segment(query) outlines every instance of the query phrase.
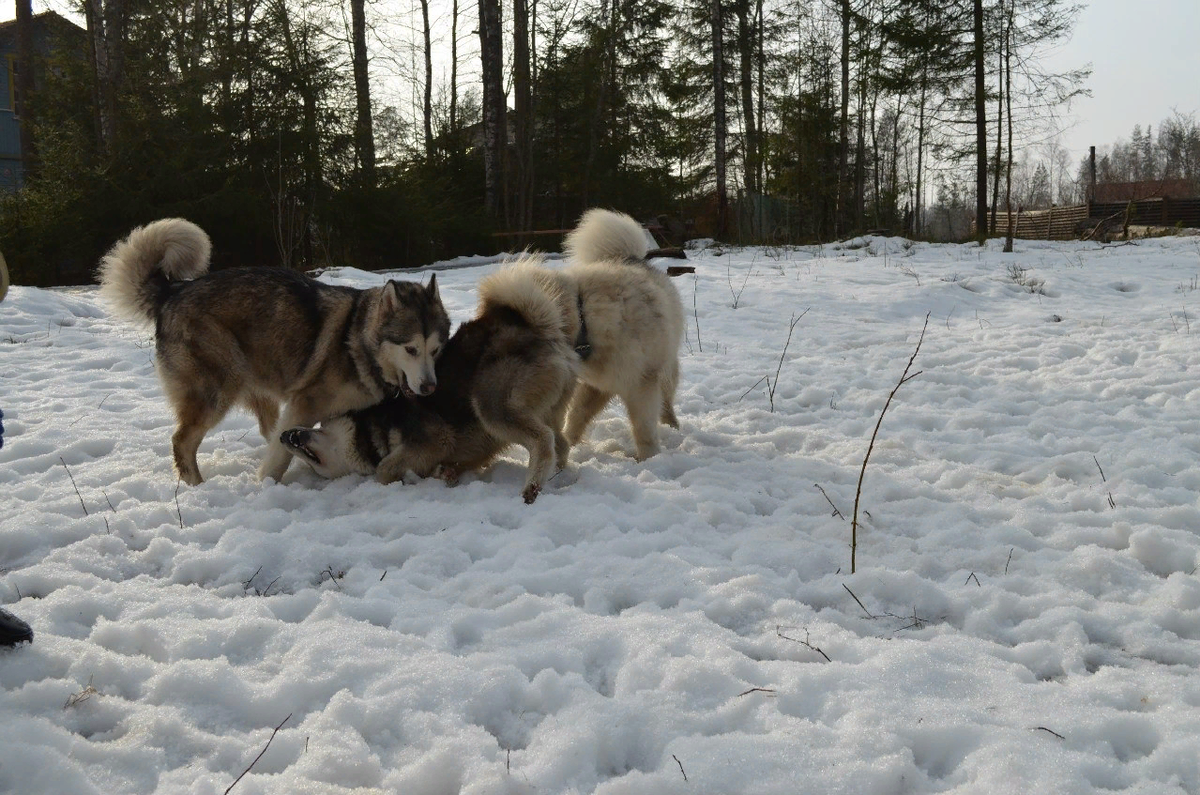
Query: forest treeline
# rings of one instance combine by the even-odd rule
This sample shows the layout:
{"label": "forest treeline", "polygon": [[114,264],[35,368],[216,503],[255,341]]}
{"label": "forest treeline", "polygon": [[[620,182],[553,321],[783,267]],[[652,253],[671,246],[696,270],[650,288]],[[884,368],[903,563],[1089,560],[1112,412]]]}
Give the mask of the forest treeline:
{"label": "forest treeline", "polygon": [[[133,226],[164,216],[186,216],[213,236],[216,265],[264,263],[307,269],[332,264],[366,268],[405,267],[550,240],[511,233],[569,228],[587,206],[614,206],[643,220],[662,219],[667,230],[749,243],[827,240],[870,229],[928,236],[934,223],[923,196],[975,208],[1014,204],[1012,180],[1031,141],[1043,139],[1056,112],[1084,91],[1085,69],[1057,73],[1044,68],[1044,55],[1068,36],[1081,8],[1062,0],[541,0],[417,0],[407,34],[386,23],[395,6],[354,0],[81,0],[79,36],[61,33],[49,59],[23,50],[28,78],[20,121],[29,152],[25,187],[0,203],[0,243],[19,283],[44,284],[87,281],[99,255]],[[379,68],[400,34],[409,56],[405,70]],[[17,0],[17,26],[31,24],[30,0]]]}

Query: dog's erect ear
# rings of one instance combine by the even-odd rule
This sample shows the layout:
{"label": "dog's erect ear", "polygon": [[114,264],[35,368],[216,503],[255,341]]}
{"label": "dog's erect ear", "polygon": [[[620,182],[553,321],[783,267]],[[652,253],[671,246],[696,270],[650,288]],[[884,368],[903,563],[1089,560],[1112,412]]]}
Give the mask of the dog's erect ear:
{"label": "dog's erect ear", "polygon": [[400,303],[397,283],[393,280],[389,280],[382,291],[380,302],[380,307],[383,312],[388,313],[394,313],[399,309]]}
{"label": "dog's erect ear", "polygon": [[436,273],[432,273],[430,279],[430,280],[426,288],[427,293],[430,299],[436,301],[440,300],[440,296],[438,290],[436,278]]}

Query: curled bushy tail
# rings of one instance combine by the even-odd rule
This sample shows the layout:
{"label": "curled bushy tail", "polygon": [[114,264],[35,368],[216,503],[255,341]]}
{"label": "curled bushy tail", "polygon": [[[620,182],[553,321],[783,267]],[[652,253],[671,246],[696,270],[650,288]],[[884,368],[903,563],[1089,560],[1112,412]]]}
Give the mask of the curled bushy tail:
{"label": "curled bushy tail", "polygon": [[115,244],[101,261],[97,273],[101,285],[100,293],[117,315],[136,322],[155,320],[161,305],[164,282],[195,278],[208,270],[211,245],[208,236],[200,227],[184,219],[167,218],[136,228],[124,239]]}
{"label": "curled bushy tail", "polygon": [[590,263],[606,261],[643,260],[650,249],[648,234],[639,223],[626,214],[594,207],[585,212],[578,225],[564,240],[564,251],[578,263]]}
{"label": "curled bushy tail", "polygon": [[540,258],[523,254],[517,261],[490,274],[480,281],[478,290],[482,311],[489,306],[507,307],[517,312],[534,328],[545,336],[556,337],[566,332],[567,320],[563,309],[564,303],[562,287],[556,274],[542,266]]}

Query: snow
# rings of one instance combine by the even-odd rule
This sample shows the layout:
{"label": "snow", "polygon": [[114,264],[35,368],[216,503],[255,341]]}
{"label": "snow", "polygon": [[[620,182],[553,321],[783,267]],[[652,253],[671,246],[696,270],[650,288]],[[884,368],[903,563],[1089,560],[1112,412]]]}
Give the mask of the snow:
{"label": "snow", "polygon": [[[0,454],[0,603],[34,626],[35,643],[0,652],[0,792],[24,793],[225,793],[242,793],[809,793],[1200,792],[1200,311],[1200,247],[1193,239],[1155,239],[1128,246],[1018,241],[1016,251],[868,237],[835,247],[691,249],[696,275],[675,279],[689,316],[678,403],[681,430],[663,429],[663,453],[638,465],[623,412],[611,407],[534,505],[522,504],[523,451],[453,489],[433,480],[384,487],[360,476],[325,482],[296,465],[281,484],[262,485],[253,477],[263,445],[250,415],[234,412],[200,446],[203,485],[179,487],[170,467],[171,418],[154,372],[152,337],[110,318],[93,289],[13,288],[0,310],[0,402],[7,430]],[[438,272],[440,291],[456,322],[472,315],[477,280],[496,264],[481,259]],[[929,320],[912,372],[886,411],[863,479],[855,573],[850,572],[851,520],[864,453],[885,405]],[[321,278],[369,287],[387,276],[340,268]]]}

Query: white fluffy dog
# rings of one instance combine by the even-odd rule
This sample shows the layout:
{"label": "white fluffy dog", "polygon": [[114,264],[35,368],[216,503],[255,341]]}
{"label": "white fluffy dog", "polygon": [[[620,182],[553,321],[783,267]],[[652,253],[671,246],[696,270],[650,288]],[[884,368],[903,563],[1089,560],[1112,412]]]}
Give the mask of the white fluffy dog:
{"label": "white fluffy dog", "polygon": [[594,418],[615,395],[623,401],[629,415],[638,461],[659,452],[657,422],[678,428],[673,402],[679,375],[678,351],[684,332],[683,309],[679,294],[667,275],[646,263],[650,240],[643,227],[627,215],[602,209],[588,210],[564,243],[571,264],[559,271],[576,292],[586,337],[579,383],[570,406],[564,435],[571,444],[577,444]]}

